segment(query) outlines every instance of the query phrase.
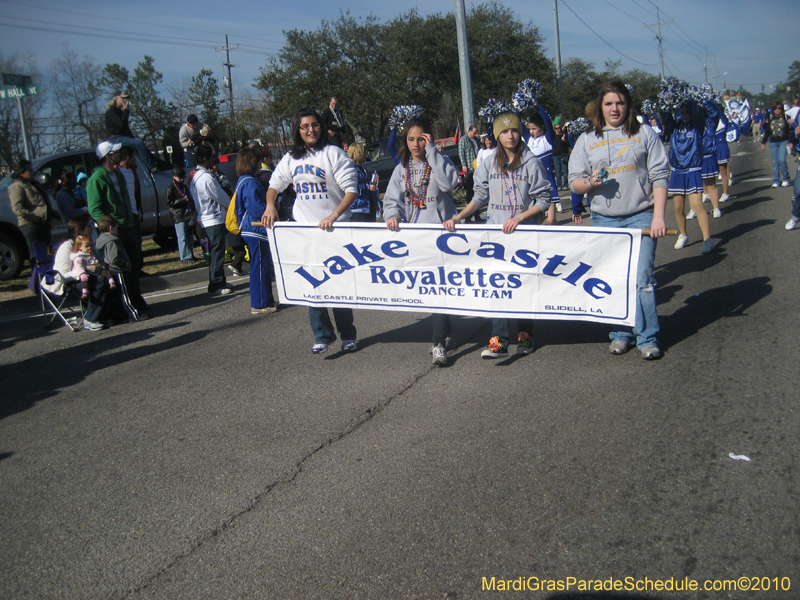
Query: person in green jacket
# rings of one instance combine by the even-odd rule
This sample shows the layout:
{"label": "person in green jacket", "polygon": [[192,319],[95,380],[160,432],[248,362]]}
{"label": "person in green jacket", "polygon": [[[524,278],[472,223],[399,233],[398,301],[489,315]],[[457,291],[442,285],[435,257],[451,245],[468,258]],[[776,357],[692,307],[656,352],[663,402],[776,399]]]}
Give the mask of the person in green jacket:
{"label": "person in green jacket", "polygon": [[[134,218],[125,180],[115,167],[120,161],[119,151],[122,144],[105,141],[99,143],[96,149],[96,155],[102,162],[101,166],[95,168],[90,177],[87,186],[87,197],[89,213],[96,223],[104,216],[111,216],[118,224],[118,235],[133,265],[142,265],[141,245],[136,234]],[[141,295],[138,270],[134,269],[129,276],[129,295],[138,311],[144,311],[149,307]]]}

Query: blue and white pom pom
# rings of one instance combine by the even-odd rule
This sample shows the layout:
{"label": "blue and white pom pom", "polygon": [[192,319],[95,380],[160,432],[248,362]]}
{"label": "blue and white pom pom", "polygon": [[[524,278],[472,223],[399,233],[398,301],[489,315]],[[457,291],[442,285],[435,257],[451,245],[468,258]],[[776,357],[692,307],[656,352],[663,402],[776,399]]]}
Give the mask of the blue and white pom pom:
{"label": "blue and white pom pom", "polygon": [[498,100],[496,101],[490,100],[489,103],[478,111],[479,116],[486,124],[492,124],[498,115],[505,112],[514,112],[511,106],[506,100]]}
{"label": "blue and white pom pom", "polygon": [[394,108],[393,112],[388,121],[389,130],[400,130],[409,120],[422,114],[423,110],[421,106],[417,105],[399,105]]}
{"label": "blue and white pom pom", "polygon": [[590,127],[588,120],[584,117],[580,117],[576,119],[568,122],[567,121],[566,126],[571,134],[579,135],[587,131]]}
{"label": "blue and white pom pom", "polygon": [[633,85],[626,83],[624,85],[628,90],[631,96],[631,98],[634,94],[634,89]]}
{"label": "blue and white pom pom", "polygon": [[655,114],[657,110],[656,102],[650,99],[647,99],[643,101],[641,106],[642,114],[650,116]]}
{"label": "blue and white pom pom", "polygon": [[661,81],[661,88],[658,96],[659,104],[662,111],[671,113],[678,110],[683,103],[689,99],[688,87],[686,83],[673,77],[667,77]]}
{"label": "blue and white pom pom", "polygon": [[525,79],[518,84],[518,88],[512,95],[512,102],[513,106],[517,111],[522,112],[530,110],[534,108],[542,89],[542,84],[533,79]]}

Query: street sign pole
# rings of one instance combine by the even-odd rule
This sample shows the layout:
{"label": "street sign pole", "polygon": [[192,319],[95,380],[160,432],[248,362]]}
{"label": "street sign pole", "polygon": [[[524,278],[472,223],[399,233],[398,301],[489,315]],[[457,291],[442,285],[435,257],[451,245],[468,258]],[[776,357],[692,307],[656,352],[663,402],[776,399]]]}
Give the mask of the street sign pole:
{"label": "street sign pole", "polygon": [[23,108],[22,98],[18,96],[17,99],[18,108],[25,153],[26,160],[32,160],[32,153],[28,134],[25,119],[24,106]]}
{"label": "street sign pole", "polygon": [[10,97],[16,97],[17,101],[25,154],[26,160],[32,160],[32,151],[29,137],[26,125],[24,107],[22,101],[23,96],[38,95],[38,87],[32,84],[31,76],[23,75],[3,73],[0,76],[3,86],[7,86],[5,89],[5,98],[9,97],[10,93],[15,94]]}

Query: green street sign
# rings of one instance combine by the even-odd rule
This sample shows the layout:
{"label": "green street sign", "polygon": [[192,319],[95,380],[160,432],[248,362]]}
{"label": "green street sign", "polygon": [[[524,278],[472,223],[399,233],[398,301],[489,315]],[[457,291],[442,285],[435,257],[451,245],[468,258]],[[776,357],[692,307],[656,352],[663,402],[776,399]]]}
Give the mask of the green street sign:
{"label": "green street sign", "polygon": [[3,85],[9,87],[15,87],[24,88],[32,83],[31,77],[28,75],[23,75],[3,73],[0,76],[2,80]]}
{"label": "green street sign", "polygon": [[30,84],[23,87],[8,87],[0,88],[0,100],[5,99],[12,99],[38,95],[38,85],[34,84]]}

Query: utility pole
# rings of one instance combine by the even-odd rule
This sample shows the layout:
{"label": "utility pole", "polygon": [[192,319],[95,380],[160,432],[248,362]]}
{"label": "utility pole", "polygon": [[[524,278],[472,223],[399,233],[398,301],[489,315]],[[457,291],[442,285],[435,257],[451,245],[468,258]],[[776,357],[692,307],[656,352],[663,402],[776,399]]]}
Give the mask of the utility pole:
{"label": "utility pole", "polygon": [[469,59],[469,51],[467,37],[466,17],[464,0],[455,0],[456,8],[457,41],[458,46],[461,88],[464,129],[465,134],[470,126],[475,124],[475,114],[473,102],[470,64]]}
{"label": "utility pole", "polygon": [[[233,90],[231,72],[231,68],[237,66],[230,63],[230,58],[229,51],[233,49],[237,49],[238,45],[230,48],[228,41],[228,36],[226,33],[225,40],[225,47],[216,49],[215,51],[226,51],[226,62],[221,65],[227,67],[227,78],[222,82],[228,89],[230,105],[231,136],[234,149],[238,149],[237,146],[234,107]],[[227,86],[225,84],[227,80]]]}
{"label": "utility pole", "polygon": [[661,77],[662,81],[665,77],[664,68],[664,60],[662,43],[663,39],[661,32],[661,25],[673,23],[672,20],[664,22],[660,21],[660,9],[656,5],[657,13],[657,24],[645,24],[646,27],[658,26],[658,33],[656,38],[658,42],[659,53],[660,61]]}
{"label": "utility pole", "polygon": [[705,78],[705,83],[708,84],[708,83],[707,57],[711,56],[716,56],[712,54],[710,55],[707,53],[707,49],[705,46],[704,49],[703,62]]}
{"label": "utility pole", "polygon": [[557,83],[559,114],[564,115],[564,105],[563,88],[561,59],[560,42],[560,38],[557,0],[553,0],[554,25],[555,54],[557,74]]}

